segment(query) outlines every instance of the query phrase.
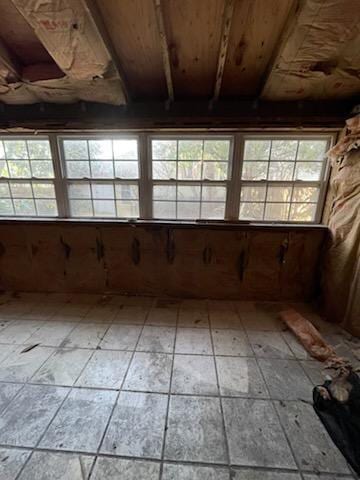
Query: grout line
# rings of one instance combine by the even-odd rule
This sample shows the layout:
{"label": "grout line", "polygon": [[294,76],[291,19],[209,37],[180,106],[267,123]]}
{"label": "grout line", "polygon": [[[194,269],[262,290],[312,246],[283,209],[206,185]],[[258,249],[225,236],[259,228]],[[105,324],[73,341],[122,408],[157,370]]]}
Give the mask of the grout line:
{"label": "grout line", "polygon": [[174,367],[175,352],[176,346],[178,327],[180,308],[177,309],[176,321],[175,334],[172,353],[171,369],[170,374],[169,390],[168,391],[167,405],[165,417],[165,426],[162,447],[161,456],[161,460],[159,476],[159,480],[161,480],[163,476],[164,460],[167,434],[168,428],[168,424],[170,405],[171,395]]}
{"label": "grout line", "polygon": [[116,396],[114,404],[112,408],[106,425],[103,433],[100,440],[96,453],[95,459],[89,473],[88,478],[90,480],[94,470],[96,463],[98,455],[99,456],[102,445],[105,437],[108,430],[120,396],[124,384],[130,368],[132,362],[135,354],[136,348],[140,340],[145,324],[146,319],[150,312],[146,312],[144,323],[139,333],[139,334],[130,359],[118,392]]}
{"label": "grout line", "polygon": [[[229,474],[229,478],[231,478],[231,466],[230,451],[228,438],[226,428],[225,418],[221,394],[220,384],[218,371],[216,359],[214,343],[212,331],[212,328],[210,328],[210,339],[212,347],[214,367],[215,371],[217,386],[218,394],[217,396],[219,400],[220,412],[221,416],[225,447],[225,454],[226,454],[228,470]],[[211,326],[210,314],[208,311],[208,317],[210,325]]]}

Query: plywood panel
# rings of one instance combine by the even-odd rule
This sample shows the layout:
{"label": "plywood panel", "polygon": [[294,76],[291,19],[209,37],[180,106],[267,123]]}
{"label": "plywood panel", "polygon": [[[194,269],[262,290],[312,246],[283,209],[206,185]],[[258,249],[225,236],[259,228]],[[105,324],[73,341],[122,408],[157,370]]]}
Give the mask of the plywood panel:
{"label": "plywood panel", "polygon": [[239,0],[235,5],[228,49],[227,59],[225,65],[221,94],[223,97],[230,96],[256,96],[262,77],[276,45],[292,4],[294,0]]}
{"label": "plywood panel", "polygon": [[224,0],[163,0],[163,6],[164,18],[170,51],[170,55],[175,94],[175,98],[183,98],[192,96],[205,97],[211,97],[214,88],[222,25],[222,17],[224,9]]}
{"label": "plywood panel", "polygon": [[126,75],[128,87],[133,98],[166,98],[167,93],[162,60],[160,41],[156,21],[153,0],[98,0],[97,4],[122,67]]}

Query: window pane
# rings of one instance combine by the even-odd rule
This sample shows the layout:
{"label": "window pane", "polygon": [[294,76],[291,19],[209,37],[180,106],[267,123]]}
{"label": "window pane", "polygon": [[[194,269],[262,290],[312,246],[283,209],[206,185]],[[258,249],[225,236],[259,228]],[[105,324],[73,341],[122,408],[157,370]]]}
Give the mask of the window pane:
{"label": "window pane", "polygon": [[295,221],[307,222],[308,221],[313,221],[315,220],[316,208],[316,204],[302,203],[291,204],[290,216],[290,220]]}
{"label": "window pane", "polygon": [[32,216],[36,215],[35,205],[33,199],[15,199],[13,200],[14,204],[16,215]]}
{"label": "window pane", "polygon": [[269,168],[269,180],[274,180],[291,181],[293,177],[294,164],[289,162],[271,162]]}
{"label": "window pane", "polygon": [[152,158],[155,160],[176,160],[177,156],[177,140],[152,140]]}
{"label": "window pane", "polygon": [[178,186],[177,195],[179,200],[200,200],[200,186],[186,186],[180,185]]}
{"label": "window pane", "polygon": [[291,192],[292,188],[290,187],[276,186],[268,186],[267,197],[267,201],[270,202],[289,202],[291,197]]}
{"label": "window pane", "polygon": [[156,179],[162,180],[171,179],[175,179],[176,175],[176,163],[174,162],[153,162],[152,166],[153,170],[153,178]]}
{"label": "window pane", "polygon": [[243,186],[241,189],[241,201],[265,201],[266,187],[264,186]]}
{"label": "window pane", "polygon": [[265,214],[264,218],[265,220],[274,221],[287,221],[288,219],[289,209],[290,205],[287,203],[267,203],[265,206]]}
{"label": "window pane", "polygon": [[64,140],[63,145],[64,145],[64,149],[65,157],[67,160],[88,159],[88,154],[87,141],[85,140]]}
{"label": "window pane", "polygon": [[113,157],[112,152],[112,144],[111,140],[89,140],[89,151],[90,157],[91,159],[95,159],[112,160]]}
{"label": "window pane", "polygon": [[295,140],[273,140],[271,150],[271,159],[280,160],[295,160],[297,149],[298,142]]}
{"label": "window pane", "polygon": [[102,199],[113,199],[114,197],[114,188],[112,184],[91,183],[93,184],[91,186],[92,190],[92,194],[93,198]]}
{"label": "window pane", "polygon": [[115,201],[113,200],[95,200],[93,201],[94,207],[94,214],[95,216],[104,217],[115,217]]}
{"label": "window pane", "polygon": [[8,183],[0,183],[0,198],[9,198],[10,196],[10,191]]}
{"label": "window pane", "polygon": [[268,160],[270,152],[270,140],[246,140],[245,143],[244,160]]}
{"label": "window pane", "polygon": [[116,198],[119,199],[127,199],[125,200],[137,199],[139,198],[138,187],[137,185],[117,184],[115,187]]}
{"label": "window pane", "polygon": [[323,164],[319,162],[300,162],[296,164],[295,173],[295,180],[315,181],[319,180],[321,175]]}
{"label": "window pane", "polygon": [[51,161],[36,161],[32,160],[31,162],[31,166],[32,172],[33,177],[44,178],[53,178],[54,176],[53,166]]}
{"label": "window pane", "polygon": [[113,178],[114,174],[113,167],[113,162],[105,161],[92,161],[91,164],[91,170],[92,178]]}
{"label": "window pane", "polygon": [[13,215],[14,213],[11,199],[0,199],[0,215],[4,216],[9,215]]}
{"label": "window pane", "polygon": [[28,159],[28,154],[25,140],[6,140],[5,142],[4,140],[6,157],[8,159]]}
{"label": "window pane", "polygon": [[31,184],[29,183],[11,183],[10,185],[12,196],[15,198],[33,198]]}
{"label": "window pane", "polygon": [[224,219],[225,209],[225,203],[214,203],[203,202],[201,206],[201,218],[204,219]]}
{"label": "window pane", "polygon": [[5,152],[3,143],[0,139],[0,159],[5,159]]}
{"label": "window pane", "polygon": [[72,198],[76,199],[91,198],[91,194],[90,185],[87,183],[70,183],[68,187],[69,197]]}
{"label": "window pane", "polygon": [[213,201],[221,201],[225,202],[226,198],[226,187],[218,186],[203,186],[202,191],[202,200]]}
{"label": "window pane", "polygon": [[198,219],[200,216],[200,203],[196,202],[178,202],[177,207],[177,218],[182,219]]}
{"label": "window pane", "polygon": [[138,169],[138,163],[133,161],[127,162],[124,161],[120,162],[115,162],[115,177],[119,178],[130,179],[134,179],[138,178],[139,174]]}
{"label": "window pane", "polygon": [[320,161],[324,159],[327,148],[327,140],[301,140],[299,143],[299,148],[297,158],[297,160],[316,161]]}
{"label": "window pane", "polygon": [[200,180],[201,178],[201,163],[199,162],[190,162],[180,161],[178,164],[178,179],[183,180]]}
{"label": "window pane", "polygon": [[174,185],[155,185],[153,188],[153,198],[156,200],[176,200],[176,186]]}
{"label": "window pane", "polygon": [[49,142],[48,140],[28,140],[28,148],[30,159],[51,159],[51,154]]}
{"label": "window pane", "polygon": [[204,140],[204,151],[203,160],[221,160],[226,161],[229,159],[230,147],[230,140]]}
{"label": "window pane", "polygon": [[263,219],[263,215],[264,205],[263,203],[242,203],[241,202],[240,207],[239,219],[246,220],[261,220]]}
{"label": "window pane", "polygon": [[33,188],[34,196],[37,198],[55,198],[55,192],[54,185],[50,183],[33,183]]}
{"label": "window pane", "polygon": [[31,177],[31,173],[29,161],[8,161],[8,165],[10,172],[10,177],[15,178],[29,178]]}
{"label": "window pane", "polygon": [[155,218],[164,218],[171,219],[176,218],[176,202],[156,201],[153,204],[153,214]]}
{"label": "window pane", "polygon": [[38,199],[40,200],[36,200],[36,208],[37,206],[38,215],[45,216],[57,216],[58,213],[57,210],[56,200],[44,199]]}
{"label": "window pane", "polygon": [[139,217],[139,206],[138,201],[133,201],[124,200],[120,201],[116,202],[117,209],[117,213],[118,217],[131,218],[135,218]]}
{"label": "window pane", "polygon": [[79,217],[92,217],[93,215],[92,204],[91,200],[70,200],[70,207],[72,216]]}
{"label": "window pane", "polygon": [[0,161],[0,177],[9,177],[9,174],[6,162],[4,161]]}
{"label": "window pane", "polygon": [[70,161],[72,162],[67,162],[66,166],[67,170],[67,176],[70,178],[89,178],[90,176],[90,171],[89,162],[77,161]]}
{"label": "window pane", "polygon": [[201,140],[179,140],[178,145],[178,160],[202,160],[203,141]]}
{"label": "window pane", "polygon": [[214,180],[227,180],[228,163],[222,162],[204,162],[203,169],[203,179]]}
{"label": "window pane", "polygon": [[267,176],[268,163],[264,162],[244,162],[243,164],[242,179],[245,180],[265,180]]}
{"label": "window pane", "polygon": [[138,160],[138,155],[137,140],[133,139],[122,139],[120,140],[114,140],[113,142],[114,158],[124,160]]}
{"label": "window pane", "polygon": [[301,187],[295,186],[294,189],[292,201],[295,202],[318,202],[319,190],[317,187]]}

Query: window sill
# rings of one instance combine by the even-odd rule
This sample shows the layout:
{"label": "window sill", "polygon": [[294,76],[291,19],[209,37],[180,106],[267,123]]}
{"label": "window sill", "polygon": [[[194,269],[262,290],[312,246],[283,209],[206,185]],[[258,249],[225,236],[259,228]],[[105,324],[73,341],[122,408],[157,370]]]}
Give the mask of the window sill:
{"label": "window sill", "polygon": [[233,230],[235,229],[242,230],[261,230],[266,229],[289,230],[296,230],[329,229],[326,225],[322,224],[308,223],[253,222],[241,221],[219,221],[203,220],[199,221],[161,220],[129,219],[131,220],[122,219],[74,218],[50,218],[43,217],[39,218],[19,217],[2,217],[0,220],[0,225],[12,224],[37,225],[35,224],[48,225],[79,225],[100,226],[104,227],[109,226],[116,226],[123,227],[127,226],[140,227],[196,228],[202,228]]}

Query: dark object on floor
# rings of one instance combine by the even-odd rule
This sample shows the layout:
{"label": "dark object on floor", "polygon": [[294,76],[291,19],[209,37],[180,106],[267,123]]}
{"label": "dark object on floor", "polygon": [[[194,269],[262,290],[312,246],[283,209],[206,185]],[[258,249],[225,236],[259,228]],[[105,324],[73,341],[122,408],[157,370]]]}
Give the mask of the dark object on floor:
{"label": "dark object on floor", "polygon": [[334,380],[328,380],[321,386],[315,387],[313,391],[313,399],[315,411],[319,417],[333,441],[359,476],[360,474],[360,379],[358,375],[350,369],[343,369]]}
{"label": "dark object on floor", "polygon": [[35,344],[34,344],[24,348],[20,353],[26,353],[32,350],[41,344],[39,343]]}

